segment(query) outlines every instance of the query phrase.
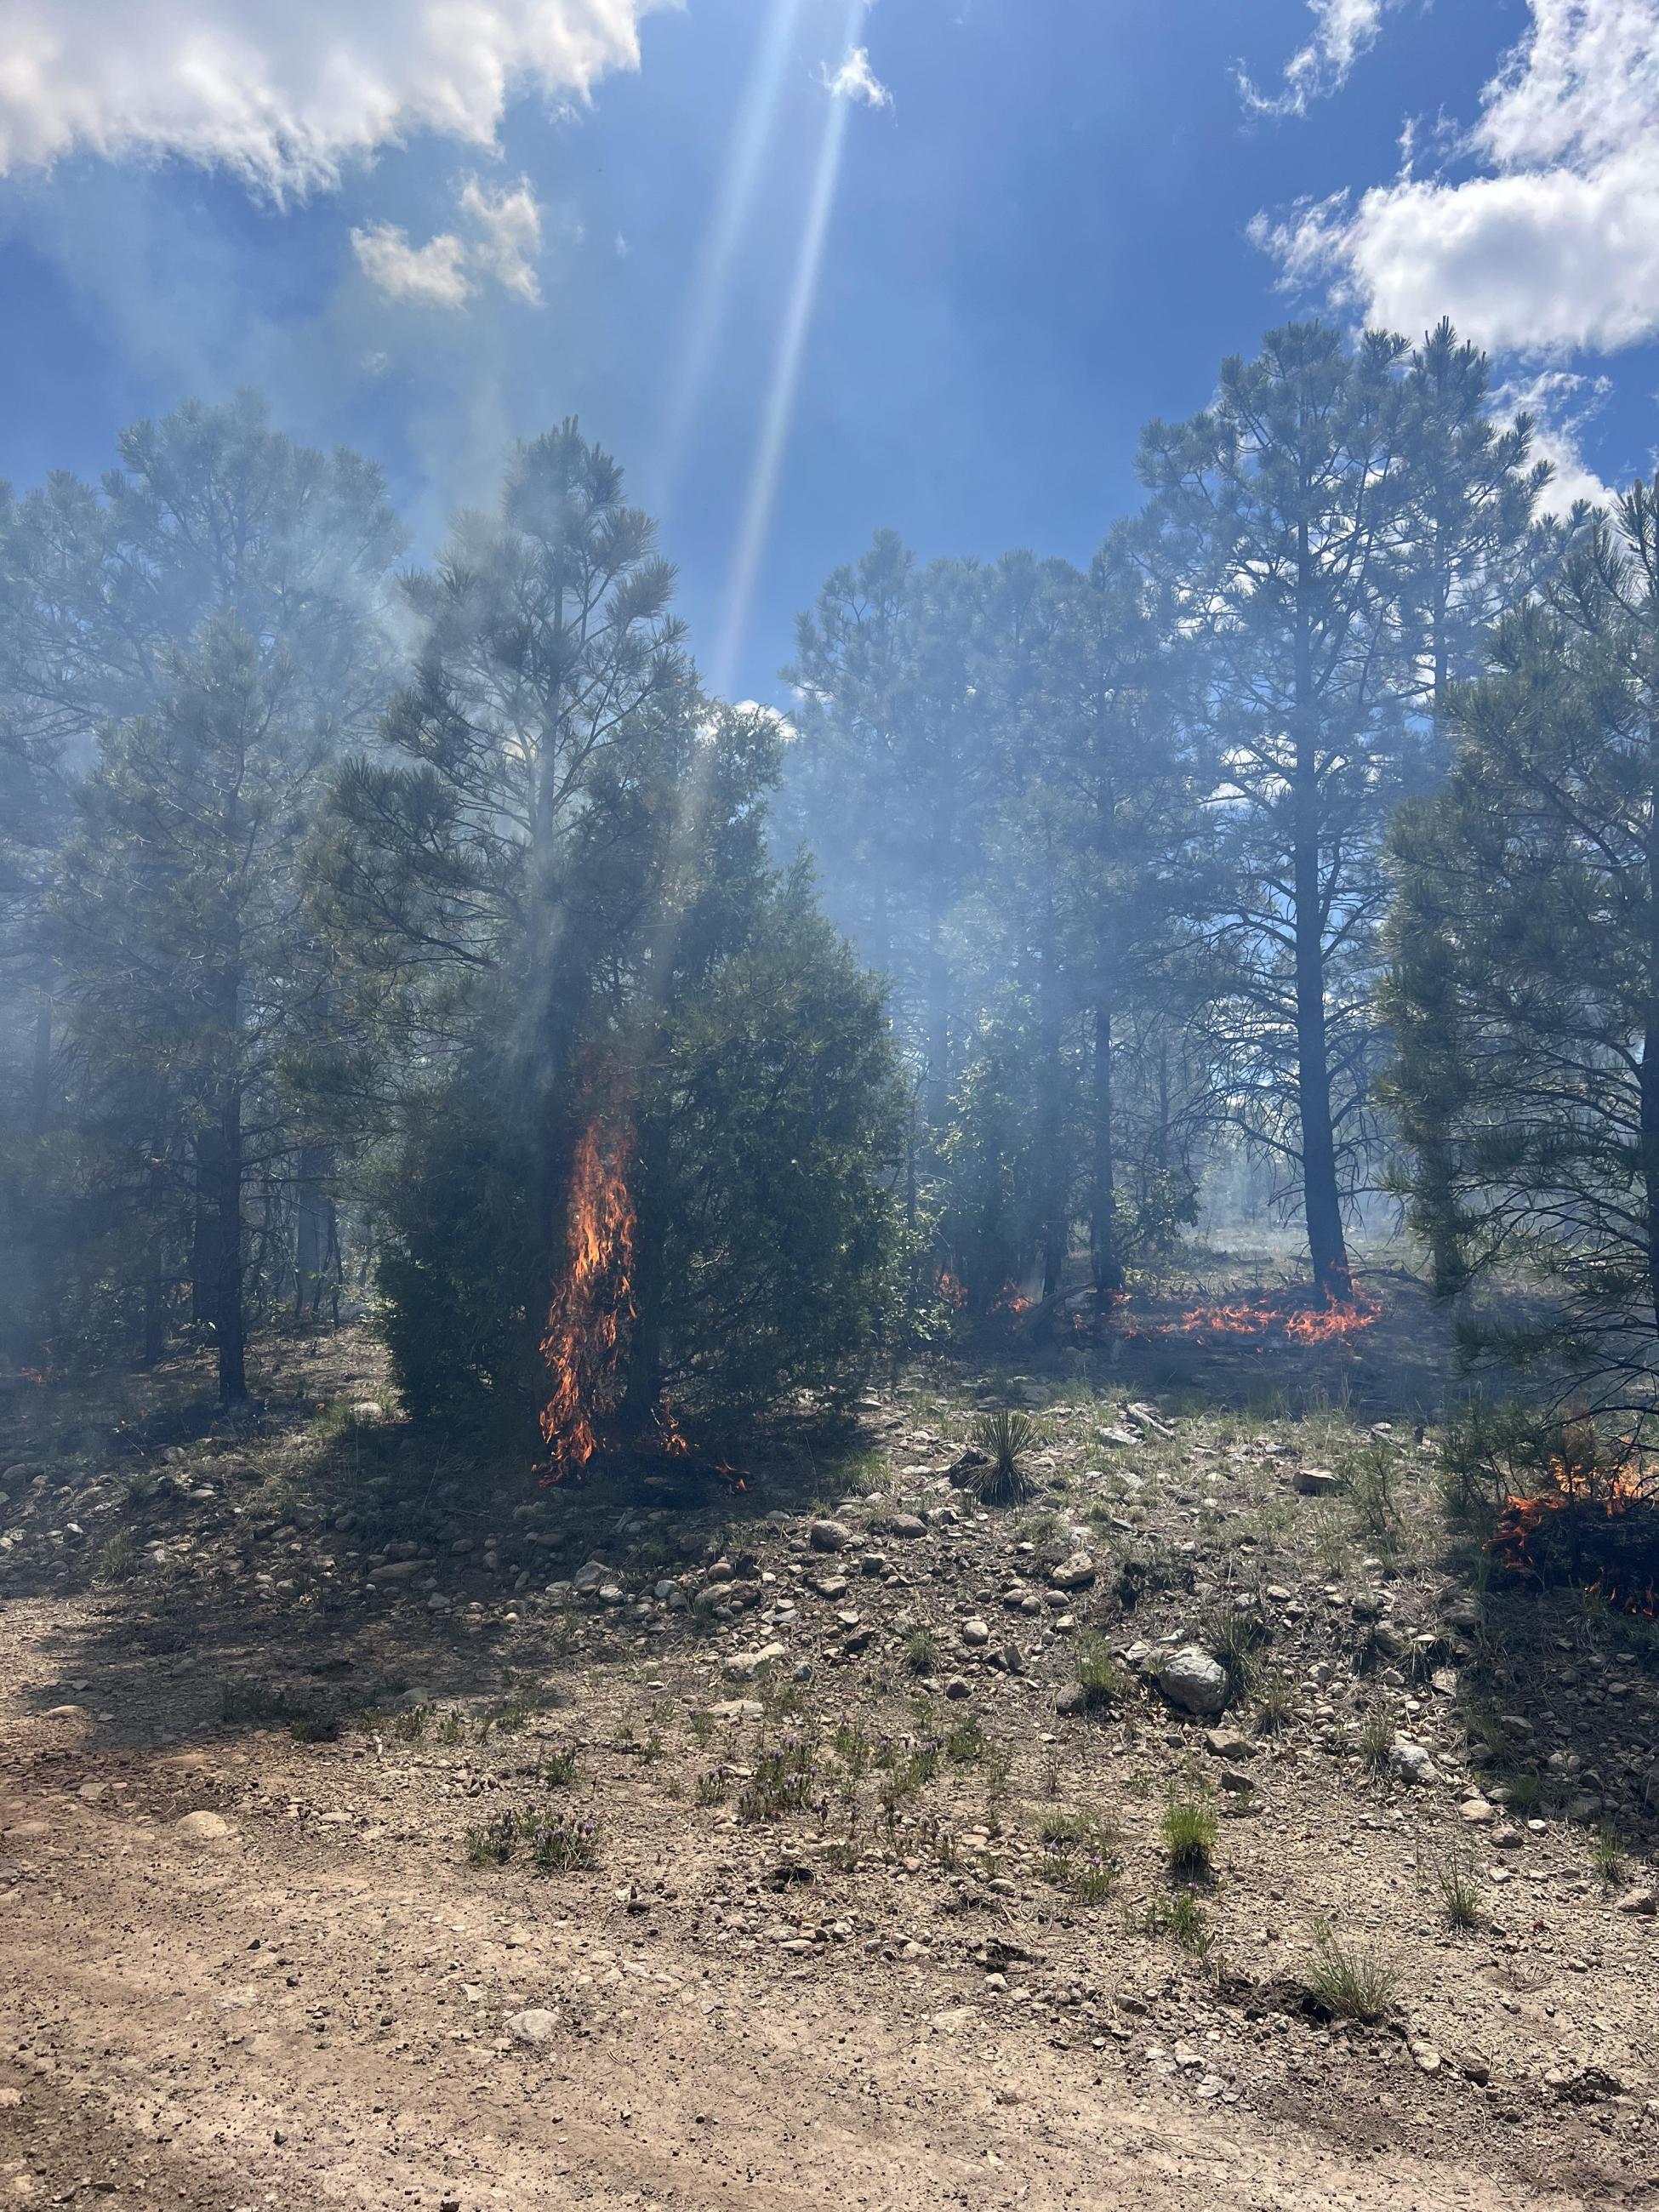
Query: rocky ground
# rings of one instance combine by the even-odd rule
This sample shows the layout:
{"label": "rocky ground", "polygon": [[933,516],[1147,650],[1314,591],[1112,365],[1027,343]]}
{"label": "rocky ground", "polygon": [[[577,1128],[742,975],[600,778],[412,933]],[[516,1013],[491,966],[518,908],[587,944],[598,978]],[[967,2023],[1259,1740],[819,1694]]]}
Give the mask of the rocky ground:
{"label": "rocky ground", "polygon": [[[1322,1397],[1264,1403],[1073,1354],[993,1382],[943,1370],[870,1398],[834,1451],[801,1434],[734,1491],[665,1475],[643,1494],[539,1489],[523,1470],[477,1470],[410,1436],[389,1407],[372,1342],[350,1334],[264,1346],[265,1413],[250,1430],[216,1434],[187,1365],[96,1408],[50,1387],[13,1401],[0,1475],[0,2186],[21,2202],[236,2206],[831,2205],[1545,2206],[1659,2196],[1659,1929],[1649,1855],[1659,1829],[1659,1650],[1648,1621],[1465,1571],[1448,1547],[1434,1432],[1381,1389],[1376,1351],[1322,1350]],[[1041,1414],[1030,1503],[987,1511],[962,1484],[969,1415],[1008,1400]]]}

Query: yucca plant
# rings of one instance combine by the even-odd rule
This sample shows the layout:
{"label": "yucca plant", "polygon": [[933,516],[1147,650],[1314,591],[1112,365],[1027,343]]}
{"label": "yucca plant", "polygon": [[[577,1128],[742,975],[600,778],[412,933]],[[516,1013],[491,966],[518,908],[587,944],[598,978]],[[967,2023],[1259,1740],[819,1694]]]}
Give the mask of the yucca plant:
{"label": "yucca plant", "polygon": [[969,1485],[983,1504],[1001,1505],[1024,1503],[1035,1494],[1036,1486],[1019,1462],[1041,1439],[1041,1425],[1028,1413],[1015,1408],[1003,1408],[977,1415],[970,1425],[970,1437],[976,1448],[988,1455],[988,1465],[971,1471]]}

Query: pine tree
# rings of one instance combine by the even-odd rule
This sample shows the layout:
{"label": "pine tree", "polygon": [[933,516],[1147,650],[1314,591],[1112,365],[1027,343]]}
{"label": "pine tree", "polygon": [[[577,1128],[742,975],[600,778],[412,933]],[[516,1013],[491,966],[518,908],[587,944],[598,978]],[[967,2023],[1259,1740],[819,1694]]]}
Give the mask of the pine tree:
{"label": "pine tree", "polygon": [[[40,491],[0,504],[0,718],[11,754],[31,763],[34,789],[46,797],[31,877],[37,895],[58,873],[59,848],[76,826],[75,788],[94,764],[100,734],[146,720],[153,730],[172,723],[205,678],[195,652],[210,631],[246,639],[262,668],[280,669],[285,714],[327,753],[368,727],[384,699],[390,645],[381,626],[385,574],[405,541],[376,470],[353,454],[312,453],[270,429],[263,401],[246,392],[227,407],[188,406],[122,434],[118,464],[95,488],[59,473]],[[9,916],[5,950],[32,985],[33,1164],[26,1176],[39,1223],[20,1224],[38,1251],[90,1249],[103,1216],[131,1232],[147,1221],[143,1255],[116,1268],[118,1304],[135,1268],[142,1277],[145,1353],[159,1351],[173,1282],[189,1278],[197,1319],[216,1328],[217,1212],[206,1196],[194,1220],[179,1223],[180,1193],[208,1192],[219,1175],[211,1159],[190,1157],[196,1137],[214,1144],[195,1103],[180,1095],[172,1115],[153,1084],[145,1092],[143,1142],[136,1127],[121,1138],[116,1094],[73,1042],[57,1036],[63,988],[39,895]],[[313,1152],[311,1183],[319,1208],[331,1206],[327,1154]],[[47,1304],[62,1260],[44,1255],[33,1292]],[[265,1156],[286,1185],[288,1158],[268,1147]]]}
{"label": "pine tree", "polygon": [[[1492,635],[1486,673],[1447,692],[1446,714],[1456,750],[1444,788],[1402,813],[1393,836],[1401,887],[1390,932],[1395,957],[1387,1000],[1401,1042],[1392,1085],[1419,1155],[1412,1185],[1415,1222],[1430,1242],[1455,1249],[1469,1274],[1525,1258],[1563,1287],[1568,1322],[1607,1402],[1641,1407],[1659,1358],[1659,514],[1651,489],[1638,483],[1610,521],[1589,528],[1535,601],[1508,614]],[[1439,1036],[1447,1027],[1458,1040],[1459,1077],[1449,1086]]]}
{"label": "pine tree", "polygon": [[1234,961],[1239,1111],[1251,1137],[1287,1163],[1302,1205],[1316,1285],[1327,1298],[1342,1299],[1351,1287],[1343,1207],[1367,1153],[1378,1039],[1371,1012],[1376,929],[1387,893],[1381,841],[1390,807],[1408,787],[1413,750],[1406,726],[1398,611],[1407,491],[1403,341],[1374,335],[1352,349],[1335,328],[1299,324],[1269,334],[1255,362],[1226,361],[1213,407],[1182,426],[1151,425],[1140,453],[1161,560],[1183,623],[1202,636],[1208,651],[1207,708],[1223,767],[1235,891],[1217,933]]}
{"label": "pine tree", "polygon": [[311,717],[294,671],[228,619],[210,624],[191,650],[176,653],[158,713],[113,725],[100,742],[99,763],[80,793],[81,835],[64,854],[54,907],[55,933],[76,1042],[96,1073],[106,1111],[136,1122],[133,1151],[165,1159],[175,1118],[187,1142],[173,1165],[186,1183],[215,1337],[221,1401],[231,1407],[246,1400],[244,1201],[250,1183],[289,1149],[283,1093],[283,1057],[308,1035],[322,976],[298,868],[301,840],[330,761],[329,744]]}

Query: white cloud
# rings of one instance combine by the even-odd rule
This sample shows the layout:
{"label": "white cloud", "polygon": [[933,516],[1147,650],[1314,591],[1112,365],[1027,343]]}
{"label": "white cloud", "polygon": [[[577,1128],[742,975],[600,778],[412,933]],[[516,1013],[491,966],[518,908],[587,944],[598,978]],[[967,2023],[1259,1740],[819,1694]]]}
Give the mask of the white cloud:
{"label": "white cloud", "polygon": [[1583,459],[1581,446],[1585,428],[1612,392],[1611,379],[1547,368],[1503,385],[1492,394],[1492,411],[1500,422],[1523,411],[1534,418],[1532,457],[1550,462],[1554,472],[1540,502],[1545,512],[1565,516],[1580,499],[1608,506],[1615,495]]}
{"label": "white cloud", "polygon": [[821,72],[823,84],[833,96],[861,101],[873,108],[890,107],[892,104],[892,92],[873,75],[866,47],[852,47],[838,68],[831,72],[825,64]]}
{"label": "white cloud", "polygon": [[374,287],[390,298],[446,308],[462,307],[472,290],[462,265],[467,251],[461,240],[452,234],[439,234],[420,247],[413,246],[404,229],[388,223],[351,230],[351,242],[358,264]]}
{"label": "white cloud", "polygon": [[1285,67],[1283,91],[1273,95],[1262,94],[1241,70],[1238,81],[1246,104],[1253,112],[1273,114],[1304,114],[1311,100],[1341,88],[1356,62],[1376,40],[1386,0],[1307,0],[1315,21],[1311,35]]}
{"label": "white cloud", "polygon": [[461,214],[481,234],[469,257],[475,264],[530,304],[540,305],[541,297],[533,261],[542,242],[542,211],[527,179],[521,179],[517,187],[492,192],[476,178],[466,179],[459,199]]}
{"label": "white cloud", "polygon": [[389,298],[446,309],[462,308],[477,290],[478,280],[488,276],[531,306],[543,302],[532,257],[540,251],[543,211],[527,179],[493,191],[474,176],[464,179],[457,202],[459,220],[471,229],[471,238],[447,230],[419,246],[411,246],[405,230],[388,223],[353,229],[350,239],[359,265],[374,286]]}
{"label": "white cloud", "polygon": [[522,88],[580,98],[606,70],[638,65],[638,19],[659,0],[6,0],[4,47],[0,52],[0,173],[46,164],[76,149],[106,155],[173,155],[229,168],[276,194],[334,185],[344,164],[421,128],[489,146],[510,94]]}
{"label": "white cloud", "polygon": [[1490,348],[1545,355],[1577,349],[1613,349],[1659,334],[1659,0],[1533,0],[1530,29],[1484,90],[1481,117],[1461,149],[1476,172],[1462,179],[1400,177],[1363,194],[1298,208],[1279,223],[1257,222],[1253,235],[1278,257],[1291,281],[1321,276],[1376,323],[1414,332],[1449,313],[1463,333]]}

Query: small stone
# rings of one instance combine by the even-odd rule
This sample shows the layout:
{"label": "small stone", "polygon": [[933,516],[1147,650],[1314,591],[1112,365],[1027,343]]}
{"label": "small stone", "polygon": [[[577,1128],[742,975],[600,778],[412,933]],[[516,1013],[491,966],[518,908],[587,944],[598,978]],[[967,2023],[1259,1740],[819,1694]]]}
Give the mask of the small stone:
{"label": "small stone", "polygon": [[1623,1913],[1634,1916],[1653,1917],[1659,1909],[1659,1896],[1652,1888],[1640,1887],[1622,1894],[1617,1901],[1617,1909]]}
{"label": "small stone", "polygon": [[1519,1849],[1524,1842],[1524,1834],[1520,1827],[1511,1823],[1504,1823],[1493,1828],[1490,1838],[1491,1844],[1497,1849],[1510,1850]]}
{"label": "small stone", "polygon": [[813,1549],[827,1553],[836,1553],[848,1548],[853,1541],[853,1532],[843,1523],[831,1519],[814,1521],[809,1528],[809,1542]]}
{"label": "small stone", "polygon": [[1214,1756],[1224,1759],[1249,1760],[1256,1755],[1259,1745],[1255,1740],[1235,1730],[1212,1728],[1205,1733],[1206,1746]]}
{"label": "small stone", "polygon": [[1086,1587],[1095,1581],[1096,1571],[1094,1562],[1086,1552],[1078,1551],[1051,1570],[1048,1579],[1051,1585],[1058,1590],[1066,1591]]}
{"label": "small stone", "polygon": [[1460,1806],[1460,1816],[1466,1823],[1477,1826],[1490,1826],[1495,1819],[1495,1808],[1489,1802],[1479,1796],[1467,1800]]}
{"label": "small stone", "polygon": [[787,1649],[782,1644],[775,1641],[762,1648],[731,1654],[723,1663],[722,1673],[726,1680],[739,1682],[754,1680],[769,1673],[773,1666],[787,1657]]}
{"label": "small stone", "polygon": [[234,1842],[234,1831],[223,1817],[213,1811],[203,1809],[186,1814],[174,1823],[174,1831],[181,1841],[191,1848],[208,1850],[224,1850]]}
{"label": "small stone", "polygon": [[1434,2045],[1425,2041],[1414,2039],[1408,2045],[1411,2057],[1419,2070],[1427,2075],[1439,2072],[1442,2063],[1441,2054]]}
{"label": "small stone", "polygon": [[1395,1737],[1389,1753],[1391,1769],[1401,1780],[1414,1784],[1432,1779],[1435,1772],[1430,1753],[1424,1746],[1407,1737]]}
{"label": "small stone", "polygon": [[1055,1712],[1063,1717],[1076,1717],[1088,1711],[1088,1693],[1081,1684],[1073,1683],[1062,1688],[1055,1698]]}
{"label": "small stone", "polygon": [[885,1525],[890,1534],[912,1540],[927,1534],[927,1524],[917,1516],[908,1513],[900,1513],[890,1516]]}
{"label": "small stone", "polygon": [[877,1552],[862,1554],[860,1562],[860,1571],[866,1577],[877,1577],[884,1576],[888,1572],[889,1563],[885,1554]]}
{"label": "small stone", "polygon": [[1291,1484],[1297,1492],[1305,1496],[1322,1497],[1329,1495],[1340,1488],[1340,1480],[1334,1472],[1318,1468],[1303,1467],[1294,1471]]}
{"label": "small stone", "polygon": [[529,2008],[508,2017],[503,2023],[507,2031],[517,2042],[533,2046],[544,2045],[551,2040],[558,2030],[559,2018],[556,2013],[543,2008]]}
{"label": "small stone", "polygon": [[981,1618],[972,1618],[963,1622],[961,1632],[963,1641],[970,1646],[981,1647],[988,1644],[990,1638],[988,1626]]}
{"label": "small stone", "polygon": [[948,1679],[944,1686],[944,1694],[948,1700],[959,1701],[969,1698],[971,1693],[971,1686],[965,1677],[957,1674]]}

